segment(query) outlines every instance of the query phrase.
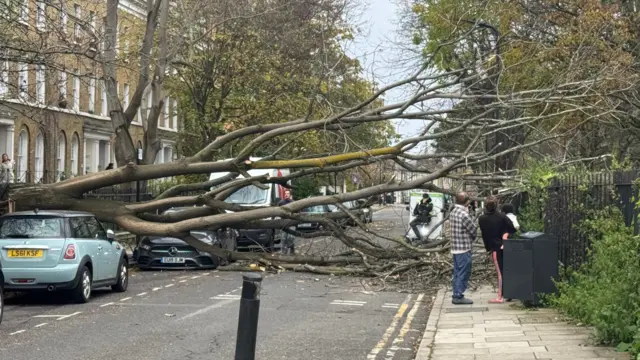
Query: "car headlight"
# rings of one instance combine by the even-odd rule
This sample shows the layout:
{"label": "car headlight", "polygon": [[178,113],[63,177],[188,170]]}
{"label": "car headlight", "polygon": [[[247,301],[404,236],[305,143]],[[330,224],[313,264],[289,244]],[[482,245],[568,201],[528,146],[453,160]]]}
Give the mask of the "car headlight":
{"label": "car headlight", "polygon": [[151,249],[150,245],[145,244],[141,244],[143,245],[140,245],[140,249],[141,248],[148,251]]}

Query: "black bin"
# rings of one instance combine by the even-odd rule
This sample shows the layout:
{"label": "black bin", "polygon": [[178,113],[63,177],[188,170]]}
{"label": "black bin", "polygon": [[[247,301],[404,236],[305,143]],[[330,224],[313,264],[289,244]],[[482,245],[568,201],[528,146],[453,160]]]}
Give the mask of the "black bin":
{"label": "black bin", "polygon": [[504,240],[503,294],[505,298],[515,299],[535,305],[539,304],[539,294],[549,294],[557,291],[554,281],[558,276],[558,244],[556,239],[546,234],[539,232],[526,232],[518,239]]}

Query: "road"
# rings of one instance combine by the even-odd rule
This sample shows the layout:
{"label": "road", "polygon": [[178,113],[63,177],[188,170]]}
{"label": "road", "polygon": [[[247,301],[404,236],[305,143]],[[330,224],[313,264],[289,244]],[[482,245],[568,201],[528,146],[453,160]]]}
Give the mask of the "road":
{"label": "road", "polygon": [[[232,359],[234,354],[241,281],[241,274],[221,271],[171,271],[167,272],[133,272],[128,292],[121,294],[98,290],[90,303],[81,305],[67,304],[64,298],[43,294],[34,294],[8,299],[3,322],[0,326],[0,359],[29,360],[44,358],[48,360],[177,359]],[[257,350],[256,358],[263,360],[288,359],[322,360],[373,359],[406,360],[413,359],[414,350],[426,323],[431,296],[420,294],[364,291],[358,279],[286,272],[265,276],[262,289]],[[391,216],[384,209],[379,216]]]}

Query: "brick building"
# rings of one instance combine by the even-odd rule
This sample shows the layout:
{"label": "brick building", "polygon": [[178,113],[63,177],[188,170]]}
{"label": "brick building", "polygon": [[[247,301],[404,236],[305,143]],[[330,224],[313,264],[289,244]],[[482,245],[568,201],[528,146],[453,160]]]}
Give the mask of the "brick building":
{"label": "brick building", "polygon": [[[6,153],[14,161],[15,182],[53,182],[68,177],[104,170],[109,163],[116,163],[112,144],[114,139],[101,73],[101,65],[87,56],[57,54],[40,63],[28,60],[24,62],[14,61],[20,54],[12,53],[0,59],[0,153]],[[85,31],[92,31],[103,39],[104,28],[105,0],[26,0],[14,3],[16,18],[11,19],[11,26],[23,27],[20,33],[46,44],[62,44],[61,48],[71,45],[99,53],[105,44],[94,44]],[[136,87],[138,77],[137,54],[143,33],[146,16],[146,2],[139,0],[120,0],[118,37],[116,41],[118,94],[125,110]],[[162,140],[162,147],[156,158],[156,162],[173,161],[175,154],[175,140],[179,125],[176,100],[165,97],[163,113],[159,119],[159,136]],[[143,99],[141,108],[129,131],[138,147],[142,147],[143,133],[141,111],[147,111],[151,104],[151,95]]]}

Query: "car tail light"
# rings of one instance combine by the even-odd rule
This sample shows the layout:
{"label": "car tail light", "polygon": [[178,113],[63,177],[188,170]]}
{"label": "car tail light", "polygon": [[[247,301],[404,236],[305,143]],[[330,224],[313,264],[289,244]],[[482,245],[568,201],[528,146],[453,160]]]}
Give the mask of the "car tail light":
{"label": "car tail light", "polygon": [[74,260],[76,257],[76,251],[75,246],[74,244],[71,244],[67,245],[64,255],[64,259],[67,260]]}

